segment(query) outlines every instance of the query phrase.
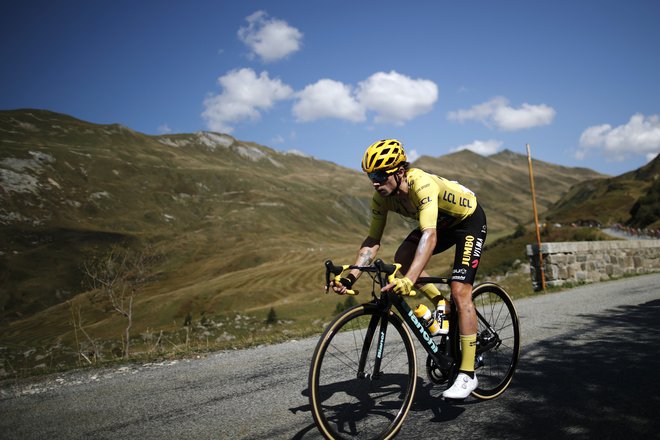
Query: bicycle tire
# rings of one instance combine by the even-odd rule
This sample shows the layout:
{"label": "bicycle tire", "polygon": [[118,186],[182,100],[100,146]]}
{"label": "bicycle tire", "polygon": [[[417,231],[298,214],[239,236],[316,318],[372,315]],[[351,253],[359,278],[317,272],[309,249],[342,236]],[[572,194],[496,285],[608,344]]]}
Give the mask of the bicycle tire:
{"label": "bicycle tire", "polygon": [[[483,400],[492,399],[502,394],[510,384],[517,366],[520,349],[520,333],[518,316],[511,298],[501,286],[493,283],[484,283],[474,288],[472,296],[475,307],[481,316],[478,318],[477,357],[475,361],[475,371],[478,377],[479,385],[472,395]],[[494,346],[480,353],[480,347],[484,347],[490,344]],[[490,329],[495,330],[495,338]]]}
{"label": "bicycle tire", "polygon": [[[372,303],[352,307],[336,317],[323,333],[314,352],[310,368],[308,386],[310,403],[314,420],[321,433],[328,439],[392,439],[400,429],[411,406],[417,382],[417,371],[415,349],[411,335],[399,316],[390,311],[388,315],[385,344],[380,348],[383,354],[380,375],[358,375],[358,367],[361,353],[366,345],[368,351],[365,373],[372,373],[376,350],[381,329],[380,318],[381,310]],[[369,322],[373,322],[372,340],[365,343],[367,328]]]}

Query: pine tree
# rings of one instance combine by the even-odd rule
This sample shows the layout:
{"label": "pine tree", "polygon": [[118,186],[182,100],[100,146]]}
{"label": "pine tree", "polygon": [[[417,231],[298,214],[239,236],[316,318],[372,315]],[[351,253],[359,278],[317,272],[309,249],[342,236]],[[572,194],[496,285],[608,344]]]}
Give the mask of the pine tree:
{"label": "pine tree", "polygon": [[273,307],[271,307],[267,316],[266,323],[267,324],[277,324],[278,320],[276,313]]}

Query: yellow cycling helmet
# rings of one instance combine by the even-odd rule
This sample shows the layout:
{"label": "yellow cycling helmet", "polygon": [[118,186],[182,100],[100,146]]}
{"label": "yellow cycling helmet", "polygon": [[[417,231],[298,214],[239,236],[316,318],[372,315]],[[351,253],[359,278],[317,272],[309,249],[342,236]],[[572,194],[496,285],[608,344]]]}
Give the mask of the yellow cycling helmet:
{"label": "yellow cycling helmet", "polygon": [[396,171],[397,167],[402,163],[408,161],[401,143],[395,139],[384,139],[376,142],[369,146],[365,152],[362,161],[362,168],[364,172],[371,173],[382,170],[390,174]]}

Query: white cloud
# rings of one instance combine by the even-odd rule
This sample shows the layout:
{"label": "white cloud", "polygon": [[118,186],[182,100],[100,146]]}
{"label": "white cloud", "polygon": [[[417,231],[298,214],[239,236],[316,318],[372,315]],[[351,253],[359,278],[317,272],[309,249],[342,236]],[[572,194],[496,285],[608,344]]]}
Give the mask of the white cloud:
{"label": "white cloud", "polygon": [[392,71],[388,73],[378,72],[358,84],[355,89],[349,85],[330,79],[323,79],[314,84],[308,86],[302,91],[297,94],[298,102],[294,105],[293,112],[297,120],[301,122],[306,122],[324,118],[334,118],[357,122],[365,121],[367,110],[375,113],[374,122],[379,123],[388,123],[401,124],[431,110],[438,97],[438,89],[436,84],[429,80],[421,79],[414,79]]}
{"label": "white cloud", "polygon": [[293,89],[278,79],[271,79],[267,72],[262,72],[258,77],[252,69],[244,68],[239,70],[233,70],[218,79],[218,82],[223,89],[221,94],[207,97],[204,101],[205,110],[202,115],[211,130],[227,133],[232,133],[234,123],[247,119],[259,119],[260,111],[269,109],[279,100],[287,99],[293,95]]}
{"label": "white cloud", "polygon": [[204,100],[205,109],[202,115],[211,130],[229,133],[233,131],[235,123],[248,119],[259,119],[262,111],[270,108],[278,101],[295,97],[296,101],[292,109],[293,114],[298,122],[308,122],[325,118],[332,118],[356,122],[364,122],[367,118],[367,112],[374,112],[374,122],[401,124],[431,110],[437,99],[438,91],[436,84],[429,80],[410,78],[393,71],[389,73],[378,72],[358,84],[357,88],[331,79],[322,79],[296,93],[279,79],[271,79],[265,71],[258,76],[252,69],[244,68],[231,71],[217,79],[223,91],[217,95],[211,95]]}
{"label": "white cloud", "polygon": [[157,129],[158,132],[162,134],[167,134],[172,132],[172,129],[166,124],[161,124]]}
{"label": "white cloud", "polygon": [[552,121],[556,113],[554,109],[544,104],[534,105],[523,103],[521,108],[515,109],[507,106],[500,108],[493,116],[494,121],[499,128],[506,131],[514,131],[538,126],[549,125]]}
{"label": "white cloud", "polygon": [[639,113],[632,116],[627,124],[613,127],[609,124],[589,127],[582,134],[580,138],[580,145],[582,149],[577,152],[576,157],[584,158],[588,149],[602,149],[607,156],[616,160],[622,160],[628,155],[642,155],[653,158],[660,150],[660,115],[645,116]]}
{"label": "white cloud", "polygon": [[406,152],[407,160],[409,162],[413,162],[419,158],[420,156],[417,150],[413,149]]}
{"label": "white cloud", "polygon": [[364,107],[376,113],[375,122],[380,123],[394,123],[401,124],[431,110],[438,97],[438,87],[433,81],[422,79],[414,79],[391,70],[389,73],[381,72],[375,73],[366,80],[358,84],[357,98]]}
{"label": "white cloud", "polygon": [[499,129],[505,131],[513,131],[550,124],[554,119],[556,112],[553,108],[544,104],[534,105],[523,103],[521,107],[517,108],[510,107],[508,99],[502,97],[496,97],[491,100],[481,104],[476,105],[469,109],[450,112],[447,119],[454,121],[463,122],[467,120],[475,120],[480,121],[488,126],[494,126]]}
{"label": "white cloud", "polygon": [[472,143],[459,146],[450,150],[454,152],[462,150],[469,150],[481,155],[487,156],[496,153],[502,145],[501,141],[494,140],[490,139],[492,140],[484,141],[476,140]]}
{"label": "white cloud", "polygon": [[263,62],[270,62],[280,60],[297,51],[301,48],[303,34],[296,28],[291,26],[285,21],[273,18],[269,18],[265,11],[257,11],[246,18],[248,25],[239,29],[238,34],[239,38],[252,50],[252,56],[256,55],[261,58]]}
{"label": "white cloud", "polygon": [[322,79],[314,84],[306,86],[302,91],[297,94],[298,100],[293,109],[293,113],[298,121],[305,122],[323,118],[332,118],[343,119],[355,122],[365,121],[365,109],[352,95],[351,87],[340,82],[329,79]]}

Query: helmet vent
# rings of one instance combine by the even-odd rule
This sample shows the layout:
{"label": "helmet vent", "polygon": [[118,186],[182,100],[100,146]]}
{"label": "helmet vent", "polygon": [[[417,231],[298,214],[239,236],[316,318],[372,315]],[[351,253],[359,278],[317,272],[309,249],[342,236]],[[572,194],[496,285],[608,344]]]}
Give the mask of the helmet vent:
{"label": "helmet vent", "polygon": [[364,172],[372,172],[380,170],[390,171],[403,162],[407,160],[404,150],[400,142],[394,139],[385,139],[374,143],[366,150],[362,162],[362,167]]}

